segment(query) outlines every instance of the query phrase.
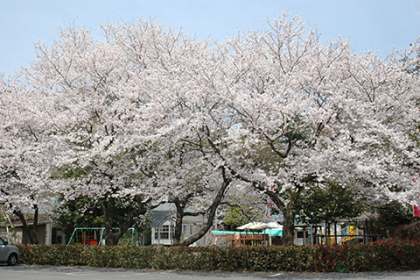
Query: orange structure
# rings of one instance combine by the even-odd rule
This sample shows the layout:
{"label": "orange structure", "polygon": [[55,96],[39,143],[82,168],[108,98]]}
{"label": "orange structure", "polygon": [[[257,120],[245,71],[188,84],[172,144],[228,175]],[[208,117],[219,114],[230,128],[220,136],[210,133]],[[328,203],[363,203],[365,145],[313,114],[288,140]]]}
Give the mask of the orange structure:
{"label": "orange structure", "polygon": [[245,246],[268,245],[265,243],[267,243],[269,239],[269,235],[267,234],[258,233],[250,232],[226,232],[226,234],[222,234],[214,235],[213,238],[213,244],[217,244],[217,239],[224,239],[226,247]]}

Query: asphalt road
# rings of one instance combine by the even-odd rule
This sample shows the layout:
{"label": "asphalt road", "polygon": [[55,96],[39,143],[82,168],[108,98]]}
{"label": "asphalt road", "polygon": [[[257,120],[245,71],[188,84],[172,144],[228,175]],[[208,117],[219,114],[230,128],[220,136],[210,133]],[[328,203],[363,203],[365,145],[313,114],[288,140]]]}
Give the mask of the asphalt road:
{"label": "asphalt road", "polygon": [[343,279],[341,280],[352,279],[363,280],[367,279],[394,280],[398,279],[407,280],[416,280],[420,279],[420,271],[381,273],[352,273],[348,274],[328,273],[232,273],[210,272],[188,272],[166,271],[138,270],[97,268],[79,267],[64,267],[42,266],[18,266],[14,267],[0,266],[0,280],[34,280],[38,279],[47,280],[76,280],[80,279],[97,280],[110,280],[119,279],[142,280],[182,280],[191,280],[195,279],[206,280],[214,280],[218,279],[229,280],[237,280],[241,279],[248,280],[275,279],[285,279],[289,280],[308,279],[318,279],[322,280],[337,279]]}

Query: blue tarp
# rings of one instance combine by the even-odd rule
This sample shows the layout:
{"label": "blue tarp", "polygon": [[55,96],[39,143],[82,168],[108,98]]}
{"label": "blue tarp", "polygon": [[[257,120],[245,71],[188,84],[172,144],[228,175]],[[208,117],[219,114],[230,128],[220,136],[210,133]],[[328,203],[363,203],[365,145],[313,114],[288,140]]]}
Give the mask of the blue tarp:
{"label": "blue tarp", "polygon": [[[282,236],[282,230],[280,229],[271,229],[271,236]],[[266,229],[264,232],[265,234],[269,234],[270,236],[270,229]]]}
{"label": "blue tarp", "polygon": [[[266,234],[270,235],[270,229],[266,229],[265,231],[261,232],[254,232],[236,231],[220,231],[212,230],[212,234],[214,235],[218,235],[237,234],[244,234],[242,235],[249,234]],[[271,236],[282,236],[282,230],[278,229],[271,229]]]}

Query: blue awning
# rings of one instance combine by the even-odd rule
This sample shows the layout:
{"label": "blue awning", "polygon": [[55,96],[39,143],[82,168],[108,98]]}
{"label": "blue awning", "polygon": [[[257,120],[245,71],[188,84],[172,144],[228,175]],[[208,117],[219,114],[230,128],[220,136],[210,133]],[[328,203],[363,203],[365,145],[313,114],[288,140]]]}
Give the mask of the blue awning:
{"label": "blue awning", "polygon": [[[222,231],[212,230],[212,234],[214,235],[218,235],[239,234],[244,234],[242,235],[249,234],[266,234],[270,235],[270,229],[266,229],[265,231],[261,232],[253,232],[235,231]],[[271,229],[271,236],[282,236],[282,230],[280,229]]]}
{"label": "blue awning", "polygon": [[236,234],[240,234],[244,235],[249,234],[247,235],[254,234],[262,234],[262,232],[251,232],[247,231],[249,232],[241,231],[222,231],[212,230],[212,234],[215,235],[219,235]]}
{"label": "blue awning", "polygon": [[[282,230],[280,229],[271,229],[271,236],[282,236]],[[270,236],[270,229],[266,229],[264,232],[265,234],[269,234]]]}

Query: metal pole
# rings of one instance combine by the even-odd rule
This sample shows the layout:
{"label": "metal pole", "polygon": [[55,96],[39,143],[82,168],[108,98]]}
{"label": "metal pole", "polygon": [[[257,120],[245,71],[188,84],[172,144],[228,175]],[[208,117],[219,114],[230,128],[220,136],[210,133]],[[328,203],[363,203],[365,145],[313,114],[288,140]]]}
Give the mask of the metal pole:
{"label": "metal pole", "polygon": [[97,246],[101,246],[102,244],[103,235],[105,231],[105,229],[104,228],[100,229],[102,230],[100,238],[100,242],[98,243],[101,243]]}
{"label": "metal pole", "polygon": [[338,223],[334,222],[334,233],[335,237],[334,235],[335,243],[336,244],[338,244],[337,239],[337,224]]}
{"label": "metal pole", "polygon": [[77,228],[75,228],[69,240],[68,245],[72,244],[71,243],[71,241],[73,237],[75,234],[76,232],[76,240],[77,238]]}
{"label": "metal pole", "polygon": [[130,229],[132,230],[132,234],[131,243],[131,247],[133,247],[134,233],[134,228]]}

